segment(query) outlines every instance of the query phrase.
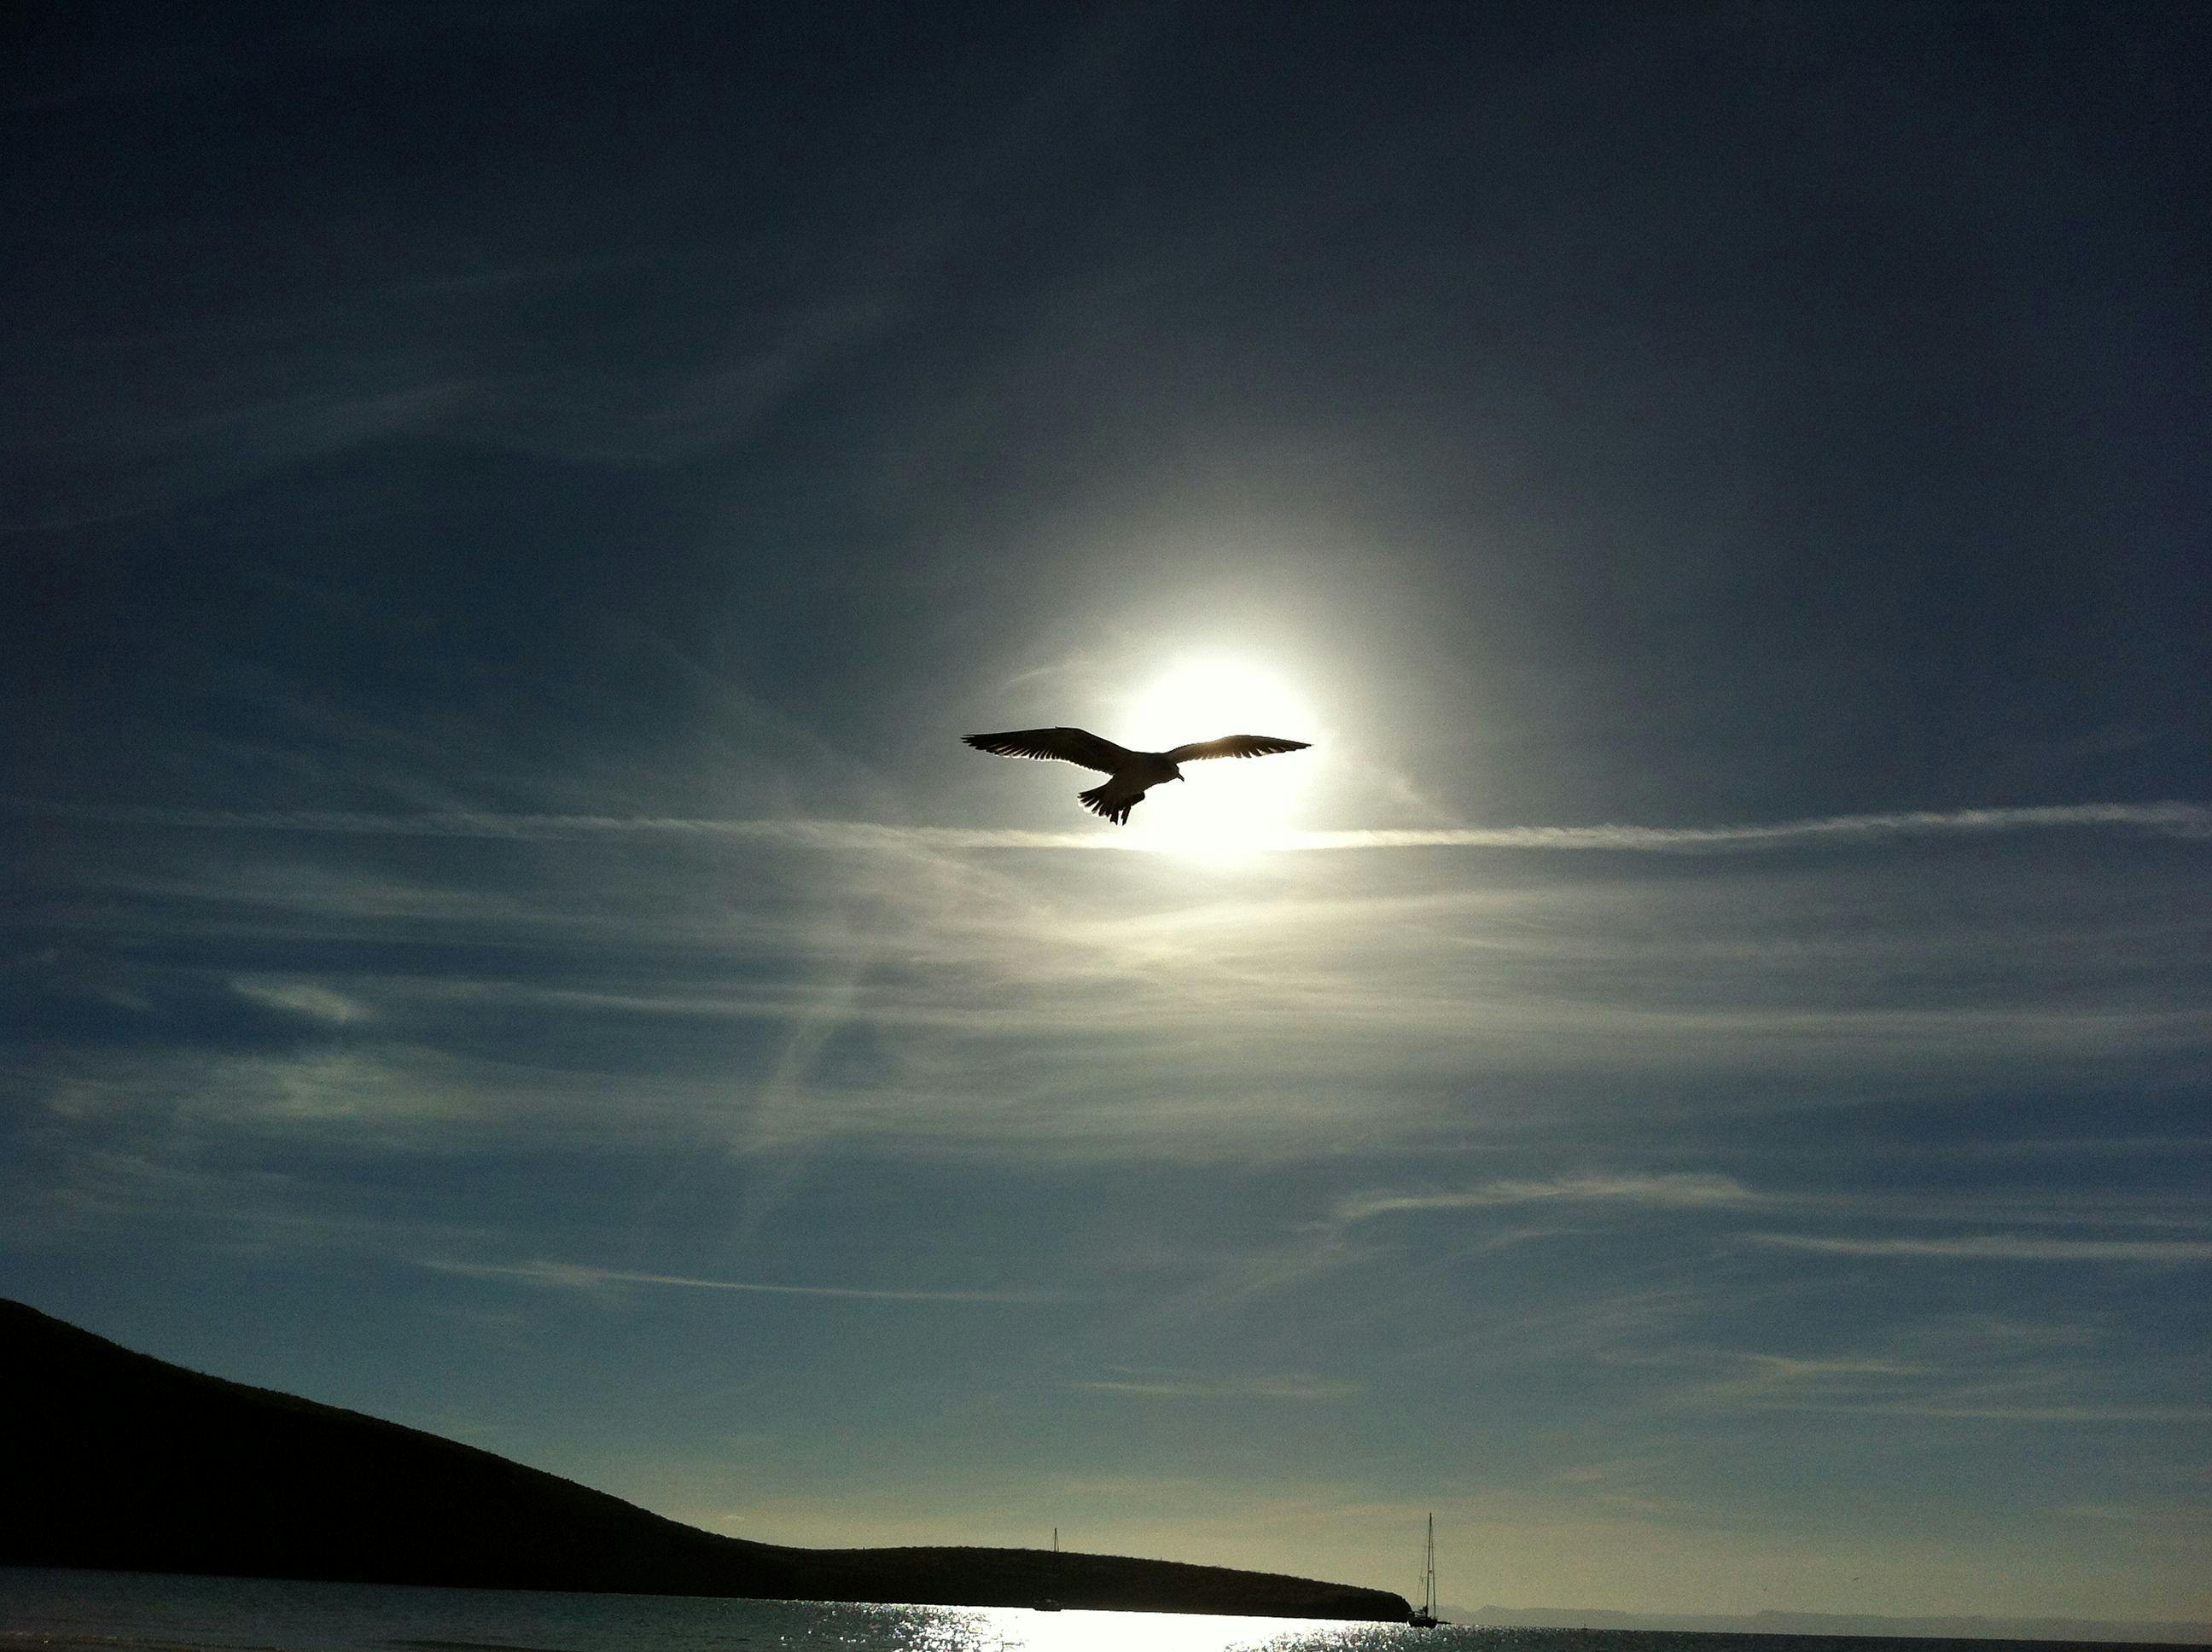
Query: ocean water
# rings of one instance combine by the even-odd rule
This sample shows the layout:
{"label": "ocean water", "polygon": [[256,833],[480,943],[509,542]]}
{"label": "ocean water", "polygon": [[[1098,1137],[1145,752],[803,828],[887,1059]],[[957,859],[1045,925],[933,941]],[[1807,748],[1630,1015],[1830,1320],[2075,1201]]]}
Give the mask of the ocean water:
{"label": "ocean water", "polygon": [[2069,1643],[1451,1627],[1426,1631],[1400,1625],[1177,1615],[472,1590],[0,1567],[0,1652],[735,1652],[735,1649],[787,1649],[798,1652],[1384,1652],[1405,1647],[1455,1652],[1894,1652],[1952,1647],[1988,1652],[2014,1645],[2054,1652]]}
{"label": "ocean water", "polygon": [[787,1649],[800,1652],[1098,1652],[1123,1648],[1167,1652],[1357,1652],[1410,1645],[1441,1648],[1443,1634],[1394,1625],[1317,1624],[1309,1620],[1129,1613],[478,1590],[0,1567],[0,1652],[735,1652],[738,1649]]}

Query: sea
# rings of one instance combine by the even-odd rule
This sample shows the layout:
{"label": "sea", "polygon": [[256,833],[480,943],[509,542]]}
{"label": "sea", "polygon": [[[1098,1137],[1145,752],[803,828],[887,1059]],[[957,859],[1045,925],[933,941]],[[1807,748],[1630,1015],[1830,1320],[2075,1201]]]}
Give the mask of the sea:
{"label": "sea", "polygon": [[1427,1631],[1404,1625],[1187,1615],[502,1591],[0,1567],[0,1652],[736,1652],[738,1649],[789,1649],[793,1652],[1376,1652],[1418,1648],[1434,1652],[1999,1652],[2008,1646],[2051,1652],[2098,1643],[1446,1626]]}

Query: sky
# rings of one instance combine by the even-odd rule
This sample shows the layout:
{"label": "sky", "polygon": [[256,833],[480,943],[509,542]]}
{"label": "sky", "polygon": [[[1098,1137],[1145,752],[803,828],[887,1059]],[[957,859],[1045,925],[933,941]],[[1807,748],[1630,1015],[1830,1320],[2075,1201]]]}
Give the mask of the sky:
{"label": "sky", "polygon": [[[1413,1588],[1431,1510],[1447,1601],[1662,1611],[1812,1610],[2212,1619],[2212,837],[2208,349],[2212,12],[2198,5],[1233,5],[234,4],[33,7],[5,52],[0,688],[0,1291],[156,1356],[458,1437],[716,1531],[781,1543],[1063,1544]],[[963,734],[1066,724],[1138,745],[1262,732],[1311,750],[1192,769],[1115,828],[1077,807],[1089,772],[979,755]]]}

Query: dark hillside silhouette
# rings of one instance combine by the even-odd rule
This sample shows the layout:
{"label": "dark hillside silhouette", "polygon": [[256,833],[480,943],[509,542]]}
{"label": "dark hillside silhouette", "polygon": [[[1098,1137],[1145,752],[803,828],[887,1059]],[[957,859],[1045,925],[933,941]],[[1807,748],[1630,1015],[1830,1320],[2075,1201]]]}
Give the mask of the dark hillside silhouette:
{"label": "dark hillside silhouette", "polygon": [[471,1447],[349,1411],[198,1374],[126,1349],[18,1303],[0,1300],[0,1413],[9,1420],[9,1491],[0,1498],[0,1563],[474,1587],[981,1605],[1027,1605],[1048,1598],[1072,1607],[1403,1620],[1409,1608],[1399,1595],[1281,1576],[1109,1556],[982,1548],[806,1550],[726,1538],[670,1521],[607,1495]]}

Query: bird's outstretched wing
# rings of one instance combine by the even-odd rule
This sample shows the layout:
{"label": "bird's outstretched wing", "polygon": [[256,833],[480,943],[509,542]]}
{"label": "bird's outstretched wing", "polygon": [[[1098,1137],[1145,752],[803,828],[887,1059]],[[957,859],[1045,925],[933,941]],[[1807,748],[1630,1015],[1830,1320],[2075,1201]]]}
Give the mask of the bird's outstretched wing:
{"label": "bird's outstretched wing", "polygon": [[1164,754],[1170,762],[1178,764],[1195,760],[1226,757],[1247,758],[1307,749],[1310,743],[1273,737],[1247,735],[1232,735],[1215,739],[1181,745]]}
{"label": "bird's outstretched wing", "polygon": [[1066,761],[1111,774],[1128,768],[1136,755],[1113,743],[1079,728],[1051,728],[963,736],[963,743],[979,750],[997,755],[1044,760]]}

